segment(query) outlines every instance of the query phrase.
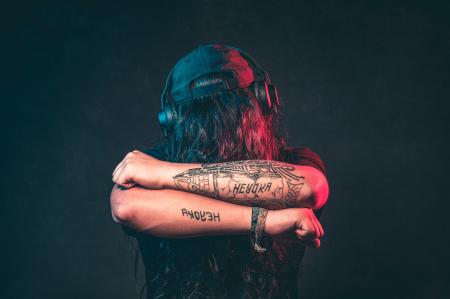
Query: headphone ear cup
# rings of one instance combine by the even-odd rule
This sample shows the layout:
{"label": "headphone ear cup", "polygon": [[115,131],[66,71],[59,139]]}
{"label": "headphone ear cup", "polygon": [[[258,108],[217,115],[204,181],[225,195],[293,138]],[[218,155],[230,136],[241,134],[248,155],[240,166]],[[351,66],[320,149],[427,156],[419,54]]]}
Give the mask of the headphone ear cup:
{"label": "headphone ear cup", "polygon": [[253,84],[254,94],[255,94],[264,115],[269,115],[271,111],[271,107],[272,105],[267,82],[265,81],[255,81]]}
{"label": "headphone ear cup", "polygon": [[253,89],[260,105],[264,115],[269,115],[272,111],[274,105],[279,103],[278,102],[278,94],[275,85],[269,84],[265,81],[257,81],[253,83]]}
{"label": "headphone ear cup", "polygon": [[163,131],[164,135],[167,135],[168,131],[170,131],[171,127],[172,127],[175,120],[173,119],[175,118],[174,113],[170,106],[166,106],[164,109],[158,112],[158,120]]}
{"label": "headphone ear cup", "polygon": [[166,127],[168,122],[166,113],[165,109],[160,111],[157,114],[158,120],[161,127]]}

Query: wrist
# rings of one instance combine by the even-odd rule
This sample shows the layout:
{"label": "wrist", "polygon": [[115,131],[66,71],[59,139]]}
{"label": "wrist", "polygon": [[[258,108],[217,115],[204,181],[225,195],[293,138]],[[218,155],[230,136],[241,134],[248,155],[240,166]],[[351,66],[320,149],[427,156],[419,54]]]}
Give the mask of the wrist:
{"label": "wrist", "polygon": [[164,161],[163,161],[158,174],[160,179],[160,185],[162,189],[173,189],[174,187],[174,181],[173,177],[177,175],[177,166],[175,166],[179,163],[175,163]]}
{"label": "wrist", "polygon": [[284,209],[280,210],[269,210],[266,219],[265,229],[264,231],[266,235],[271,236],[275,236],[284,233],[286,229],[290,224],[293,220],[292,213],[295,209]]}
{"label": "wrist", "polygon": [[266,220],[264,232],[266,235],[271,236],[276,235],[276,233],[278,225],[278,219],[279,215],[278,210],[269,210],[266,217]]}
{"label": "wrist", "polygon": [[180,163],[170,162],[164,161],[162,167],[160,168],[164,170],[159,174],[160,176],[160,183],[163,189],[176,189],[175,178],[178,174],[179,175],[185,171],[190,169],[193,168],[193,164],[187,163]]}

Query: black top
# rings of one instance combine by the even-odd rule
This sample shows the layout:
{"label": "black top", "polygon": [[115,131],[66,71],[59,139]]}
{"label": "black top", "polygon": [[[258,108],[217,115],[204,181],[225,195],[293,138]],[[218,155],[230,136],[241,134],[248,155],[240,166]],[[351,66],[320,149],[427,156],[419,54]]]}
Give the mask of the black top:
{"label": "black top", "polygon": [[[269,251],[264,254],[257,254],[250,246],[249,236],[245,235],[212,236],[183,239],[167,239],[139,233],[129,229],[124,229],[127,233],[137,238],[146,271],[147,298],[297,298],[297,283],[298,271],[305,249],[302,245],[295,244],[287,245],[278,243],[268,238],[265,239],[265,245]],[[314,167],[325,174],[324,164],[319,156],[308,147],[288,148],[284,153],[283,162]],[[161,160],[168,160],[163,151],[155,148],[144,152]]]}

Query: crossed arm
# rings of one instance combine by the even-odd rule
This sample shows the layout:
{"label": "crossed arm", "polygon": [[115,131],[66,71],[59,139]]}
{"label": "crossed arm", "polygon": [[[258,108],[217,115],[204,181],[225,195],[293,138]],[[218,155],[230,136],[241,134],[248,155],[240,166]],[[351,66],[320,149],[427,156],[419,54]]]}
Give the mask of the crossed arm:
{"label": "crossed arm", "polygon": [[323,233],[323,229],[311,210],[322,207],[326,202],[328,195],[328,183],[321,172],[311,167],[265,160],[252,160],[205,164],[185,163],[172,163],[158,160],[141,152],[135,151],[128,154],[116,168],[113,174],[113,181],[121,187],[114,186],[111,196],[112,217],[118,222],[150,234],[166,237],[190,237],[200,235],[242,233],[250,231],[251,206],[261,206],[272,210],[268,212],[265,230],[266,234],[275,236],[294,231],[297,237],[306,243],[310,241],[317,247],[318,239]]}

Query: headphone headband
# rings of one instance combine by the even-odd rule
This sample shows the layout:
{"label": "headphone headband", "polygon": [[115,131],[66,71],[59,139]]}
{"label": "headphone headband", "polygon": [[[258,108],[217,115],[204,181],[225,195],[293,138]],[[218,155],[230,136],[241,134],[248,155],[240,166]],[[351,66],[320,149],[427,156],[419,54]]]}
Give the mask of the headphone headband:
{"label": "headphone headband", "polygon": [[258,64],[254,58],[246,52],[238,48],[229,46],[229,48],[234,49],[240,53],[247,61],[248,62],[254,66],[252,69],[255,69],[262,74],[262,79],[261,77],[256,80],[256,79],[253,81],[261,81],[265,80],[266,82],[270,84],[270,78],[268,73],[262,66]]}

